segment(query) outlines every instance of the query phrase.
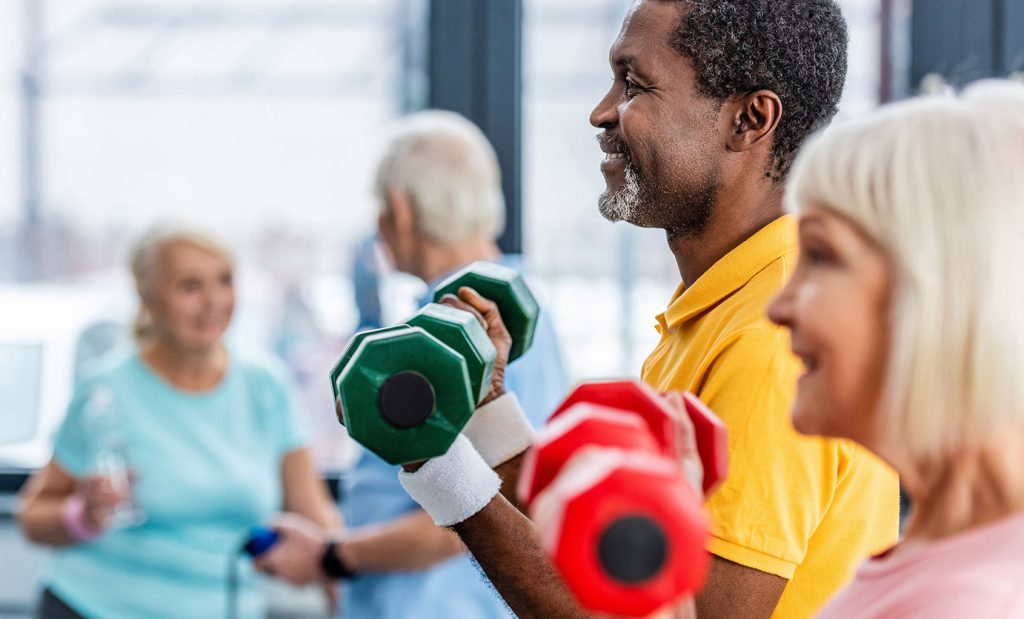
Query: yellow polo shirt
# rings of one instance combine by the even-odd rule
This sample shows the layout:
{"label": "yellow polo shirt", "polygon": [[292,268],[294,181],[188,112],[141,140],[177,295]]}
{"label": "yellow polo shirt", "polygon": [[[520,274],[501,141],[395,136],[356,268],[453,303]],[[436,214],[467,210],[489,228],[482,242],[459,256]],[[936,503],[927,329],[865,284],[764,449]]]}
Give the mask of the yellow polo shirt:
{"label": "yellow polo shirt", "polygon": [[898,479],[892,469],[852,442],[801,436],[791,427],[790,412],[802,363],[791,353],[788,332],[766,320],[766,306],[788,278],[797,260],[796,224],[793,216],[784,216],[767,225],[717,262],[690,287],[679,286],[666,312],[657,317],[660,341],[643,366],[642,379],[659,391],[686,390],[693,392],[722,418],[729,431],[729,476],[707,503],[713,526],[709,550],[719,557],[790,580],[773,616],[786,618],[811,617],[851,578],[855,567],[868,556],[896,543],[898,530]]}

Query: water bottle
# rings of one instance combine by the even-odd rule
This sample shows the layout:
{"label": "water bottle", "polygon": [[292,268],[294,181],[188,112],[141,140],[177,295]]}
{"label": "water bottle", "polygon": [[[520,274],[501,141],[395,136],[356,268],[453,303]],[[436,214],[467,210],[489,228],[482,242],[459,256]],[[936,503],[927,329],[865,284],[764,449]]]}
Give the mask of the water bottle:
{"label": "water bottle", "polygon": [[113,529],[140,525],[145,520],[144,511],[135,503],[132,491],[132,478],[126,453],[126,444],[121,428],[116,400],[111,388],[103,386],[94,390],[86,404],[85,419],[91,436],[95,440],[92,467],[92,473],[107,478],[114,489],[127,496],[114,510],[109,527]]}

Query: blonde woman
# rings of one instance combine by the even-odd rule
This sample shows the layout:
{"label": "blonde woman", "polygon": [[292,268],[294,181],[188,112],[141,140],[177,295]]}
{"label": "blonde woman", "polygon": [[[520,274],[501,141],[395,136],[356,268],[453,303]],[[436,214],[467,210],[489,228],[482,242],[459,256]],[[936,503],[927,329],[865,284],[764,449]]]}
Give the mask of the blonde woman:
{"label": "blonde woman", "polygon": [[[234,604],[240,617],[263,615],[262,603],[254,589],[251,568],[243,561],[238,591],[229,591],[228,570],[249,527],[267,522],[279,510],[298,512],[328,528],[337,527],[338,515],[312,464],[305,429],[292,385],[278,367],[238,356],[224,346],[223,337],[232,316],[235,300],[232,258],[222,245],[202,234],[186,230],[156,231],[143,239],[133,253],[132,268],[141,304],[138,351],[107,362],[77,389],[57,439],[52,461],[32,478],[23,495],[17,519],[30,540],[57,548],[39,612],[42,617],[221,617]],[[101,469],[101,461],[115,441],[123,450],[133,478],[132,491]],[[134,503],[144,518],[123,518],[126,502]]]}
{"label": "blonde woman", "polygon": [[894,105],[862,121],[833,128],[809,143],[797,159],[787,191],[788,204],[800,217],[800,259],[791,280],[770,307],[770,318],[790,329],[793,349],[805,364],[792,414],[795,426],[803,433],[852,438],[897,468],[913,503],[904,539],[891,550],[864,563],[849,586],[824,609],[822,617],[1024,617],[1024,313],[1024,86],[990,81],[970,88],[961,96],[931,97]]}

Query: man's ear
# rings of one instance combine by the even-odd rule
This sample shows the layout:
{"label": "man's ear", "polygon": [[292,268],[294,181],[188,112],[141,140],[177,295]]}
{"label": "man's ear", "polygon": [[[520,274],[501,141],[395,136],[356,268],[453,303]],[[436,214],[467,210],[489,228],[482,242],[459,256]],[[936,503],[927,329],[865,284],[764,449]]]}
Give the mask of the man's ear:
{"label": "man's ear", "polygon": [[405,193],[396,189],[388,189],[386,196],[386,211],[396,232],[409,233],[415,230],[416,222],[415,212],[409,196]]}
{"label": "man's ear", "polygon": [[730,100],[728,107],[730,111],[728,118],[729,128],[727,146],[730,151],[735,152],[747,151],[765,140],[770,144],[774,133],[781,119],[782,113],[782,103],[778,95],[771,90],[763,89],[742,95]]}

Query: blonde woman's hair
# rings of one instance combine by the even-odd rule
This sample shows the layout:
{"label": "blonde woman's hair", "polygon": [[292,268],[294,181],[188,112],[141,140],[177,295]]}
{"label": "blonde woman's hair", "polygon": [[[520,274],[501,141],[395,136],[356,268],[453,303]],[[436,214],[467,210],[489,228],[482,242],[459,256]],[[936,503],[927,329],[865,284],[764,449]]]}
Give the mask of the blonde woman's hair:
{"label": "blonde woman's hair", "polygon": [[378,168],[374,188],[377,198],[384,204],[388,190],[397,190],[409,196],[421,232],[434,240],[450,246],[479,238],[495,239],[503,232],[505,221],[505,205],[501,187],[500,169],[494,149],[481,130],[470,121],[453,112],[433,110],[413,114],[400,120],[395,127]]}
{"label": "blonde woman's hair", "polygon": [[825,208],[846,217],[873,239],[887,255],[891,268],[890,347],[881,402],[880,430],[887,441],[897,442],[916,459],[930,459],[1024,424],[1024,184],[1024,85],[994,80],[975,84],[960,95],[926,97],[892,105],[865,119],[832,128],[810,140],[796,161],[786,195],[787,210]]}
{"label": "blonde woman's hair", "polygon": [[133,326],[133,334],[138,341],[147,335],[151,327],[143,302],[151,298],[159,280],[162,263],[167,246],[179,243],[187,244],[207,251],[233,266],[234,262],[232,253],[224,243],[209,233],[191,228],[179,226],[159,226],[144,234],[133,246],[130,256],[130,265],[134,282],[140,301],[140,307]]}

